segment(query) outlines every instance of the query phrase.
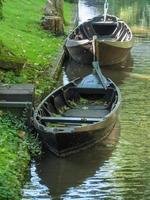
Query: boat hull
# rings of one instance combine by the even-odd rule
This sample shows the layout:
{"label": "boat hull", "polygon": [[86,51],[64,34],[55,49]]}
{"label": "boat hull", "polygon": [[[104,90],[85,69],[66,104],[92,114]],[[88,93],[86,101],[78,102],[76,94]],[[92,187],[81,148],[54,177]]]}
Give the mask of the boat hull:
{"label": "boat hull", "polygon": [[114,114],[109,118],[103,122],[97,124],[95,129],[91,128],[91,130],[85,131],[75,130],[71,132],[72,133],[65,131],[67,132],[62,133],[58,132],[54,133],[48,132],[47,133],[42,130],[40,131],[41,130],[38,131],[40,139],[41,139],[43,143],[46,148],[57,156],[60,157],[65,157],[70,155],[81,151],[91,147],[92,146],[97,143],[99,143],[101,142],[109,136],[115,125],[117,121],[118,112],[116,110],[116,113]]}
{"label": "boat hull", "polygon": [[[118,64],[124,61],[128,56],[132,47],[133,43],[133,41],[125,42],[101,41],[96,41],[96,57],[102,66]],[[89,42],[84,44],[73,46],[67,47],[67,50],[69,54],[72,58],[74,60],[78,63],[85,64],[91,64],[93,60],[93,55],[92,42]]]}
{"label": "boat hull", "polygon": [[82,45],[78,44],[74,46],[70,46],[69,48],[69,45],[66,49],[73,60],[74,60],[78,63],[85,64],[91,64],[93,60],[93,55],[92,42],[86,42],[88,43],[80,44]]}
{"label": "boat hull", "polygon": [[96,44],[96,55],[97,59],[103,67],[104,66],[109,65],[113,65],[118,64],[124,62],[129,55],[130,51],[130,50],[132,47],[132,41],[128,42],[118,42],[120,41],[115,42],[105,41],[106,42],[101,41],[97,41]]}

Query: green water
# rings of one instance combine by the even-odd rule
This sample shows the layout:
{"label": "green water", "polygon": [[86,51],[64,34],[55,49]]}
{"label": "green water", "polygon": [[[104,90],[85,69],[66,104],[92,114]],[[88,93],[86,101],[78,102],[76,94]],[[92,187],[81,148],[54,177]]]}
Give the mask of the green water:
{"label": "green water", "polygon": [[[132,199],[139,200],[146,200],[150,199],[150,33],[150,0],[109,0],[110,13],[119,16],[129,24],[134,33],[134,46],[131,52],[130,62],[127,62],[125,66],[121,66],[120,70],[115,68],[106,69],[104,73],[108,73],[119,86],[122,96],[122,106],[120,114],[120,121],[121,129],[117,127],[112,134],[109,139],[103,146],[98,145],[88,150],[64,159],[60,159],[48,153],[40,160],[32,162],[31,169],[31,177],[29,181],[23,189],[23,199],[41,200],[58,199],[72,200],[76,199],[93,200],[97,199],[116,200],[128,200]],[[91,9],[91,16],[100,10],[102,13],[101,3],[104,1],[92,0],[79,0],[80,12],[89,13]],[[81,69],[76,69],[74,73],[72,68],[71,71],[73,77],[75,73],[81,72]]]}

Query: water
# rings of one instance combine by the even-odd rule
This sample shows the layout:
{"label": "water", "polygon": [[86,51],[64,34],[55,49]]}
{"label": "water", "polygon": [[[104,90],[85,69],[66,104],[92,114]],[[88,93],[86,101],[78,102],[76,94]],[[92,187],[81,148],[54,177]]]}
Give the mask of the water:
{"label": "water", "polygon": [[[150,29],[150,4],[149,0],[138,1],[130,0],[109,0],[109,12],[119,16],[127,22],[134,32],[135,43],[130,56],[127,61],[120,67],[105,69],[105,73],[113,79],[119,86],[121,90],[123,101],[120,116],[121,134],[119,125],[117,125],[108,139],[102,145],[98,145],[86,151],[76,154],[65,159],[59,159],[47,152],[43,156],[40,160],[32,161],[29,180],[23,189],[23,200],[39,200],[62,199],[69,200],[80,199],[87,200],[104,199],[109,200],[113,199],[122,200],[139,199],[141,200],[150,199],[150,119],[150,55],[150,37],[149,33]],[[102,5],[103,1],[93,0],[80,0],[79,18],[84,9],[87,10],[85,19],[90,18],[98,12],[103,10]],[[83,75],[90,73],[91,69],[87,67],[87,69],[77,68],[72,67],[66,74],[70,73],[72,79],[78,73]],[[80,22],[84,20],[84,15],[81,15]],[[62,77],[66,80],[66,76]]]}

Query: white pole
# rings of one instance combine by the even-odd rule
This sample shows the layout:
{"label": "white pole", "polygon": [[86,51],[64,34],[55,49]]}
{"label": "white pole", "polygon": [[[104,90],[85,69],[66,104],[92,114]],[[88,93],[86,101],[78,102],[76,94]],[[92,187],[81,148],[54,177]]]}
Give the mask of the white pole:
{"label": "white pole", "polygon": [[108,13],[108,7],[109,5],[107,0],[105,0],[104,7],[104,21],[106,21],[107,11]]}

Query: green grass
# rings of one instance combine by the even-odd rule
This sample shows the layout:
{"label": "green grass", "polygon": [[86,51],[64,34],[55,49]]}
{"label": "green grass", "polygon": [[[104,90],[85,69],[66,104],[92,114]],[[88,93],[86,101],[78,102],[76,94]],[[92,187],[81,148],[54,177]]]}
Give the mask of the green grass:
{"label": "green grass", "polygon": [[[44,6],[46,1],[44,0],[12,0],[6,0],[4,4],[3,11],[4,18],[0,22],[0,59],[9,62],[23,62],[24,66],[21,71],[11,70],[8,71],[0,70],[0,81],[7,84],[10,83],[33,83],[36,87],[36,93],[38,96],[52,88],[52,87],[56,81],[52,75],[55,69],[55,64],[62,49],[62,46],[64,42],[65,36],[56,37],[49,32],[41,29],[40,20],[42,16]],[[27,167],[30,160],[30,155],[36,155],[39,151],[39,146],[36,140],[31,135],[26,133],[26,129],[23,123],[12,115],[4,114],[0,111],[0,200],[19,200],[21,197],[21,189]],[[66,25],[64,31],[68,31],[73,15],[73,4],[65,2],[64,9]]]}
{"label": "green grass", "polygon": [[[40,24],[41,18],[43,14],[43,8],[45,4],[45,0],[37,0],[39,1],[30,0],[26,1],[26,0],[19,1],[19,0],[8,0],[4,2],[3,11],[4,19],[0,23],[0,27],[2,31],[0,33],[0,39],[5,47],[15,54],[15,56],[24,60],[25,64],[19,75],[12,71],[7,73],[2,71],[0,73],[0,79],[5,83],[21,83],[25,82],[34,83],[37,88],[37,94],[41,94],[44,91],[49,89],[53,83],[53,77],[50,76],[51,72],[55,69],[54,63],[56,63],[58,59],[58,54],[62,49],[65,37],[65,36],[56,37],[49,32],[42,30]],[[73,6],[69,3],[66,2],[64,6],[65,21],[67,22],[65,29],[66,30],[68,29],[68,25],[71,20],[73,16]],[[49,68],[49,76],[43,80],[43,72]]]}
{"label": "green grass", "polygon": [[[66,24],[68,24],[72,23],[73,17],[74,19],[75,9],[75,4],[71,3],[73,4],[66,2],[64,4],[64,16]],[[68,26],[64,27],[67,28],[67,27]]]}

